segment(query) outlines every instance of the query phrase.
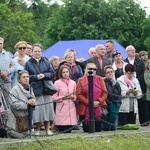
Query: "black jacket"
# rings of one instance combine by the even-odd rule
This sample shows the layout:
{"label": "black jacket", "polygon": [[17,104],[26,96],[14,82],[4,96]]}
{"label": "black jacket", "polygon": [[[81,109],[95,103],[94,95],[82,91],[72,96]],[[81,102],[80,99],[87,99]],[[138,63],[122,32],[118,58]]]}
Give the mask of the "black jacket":
{"label": "black jacket", "polygon": [[[44,94],[43,87],[43,80],[52,80],[55,74],[54,70],[48,60],[43,57],[42,56],[40,60],[39,61],[39,65],[37,62],[34,58],[30,58],[27,62],[26,61],[25,68],[23,68],[29,72],[30,82],[30,83],[33,88],[34,94],[37,95],[42,95]],[[41,80],[38,80],[37,75],[40,73],[42,73],[46,76]],[[35,65],[37,66],[40,72],[38,72],[36,68],[35,69]]]}
{"label": "black jacket", "polygon": [[105,78],[104,80],[106,85],[107,91],[108,91],[107,104],[109,104],[109,101],[120,101],[121,99],[120,95],[121,97],[121,88],[118,82],[116,82],[113,86],[113,84],[109,79]]}

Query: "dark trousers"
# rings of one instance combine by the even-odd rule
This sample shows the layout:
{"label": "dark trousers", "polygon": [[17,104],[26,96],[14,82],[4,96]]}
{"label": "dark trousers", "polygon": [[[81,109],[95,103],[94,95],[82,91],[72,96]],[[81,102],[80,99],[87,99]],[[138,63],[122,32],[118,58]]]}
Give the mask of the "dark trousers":
{"label": "dark trousers", "polygon": [[128,113],[119,113],[119,117],[120,125],[122,126],[126,124],[136,124],[136,114],[134,112],[130,112]]}
{"label": "dark trousers", "polygon": [[147,110],[148,116],[147,114],[149,123],[150,121],[150,101],[146,101],[147,105],[146,104],[147,108]]}
{"label": "dark trousers", "polygon": [[58,128],[59,132],[68,133],[69,133],[73,130],[69,128],[72,128],[74,126],[68,125],[57,125],[56,127]]}
{"label": "dark trousers", "polygon": [[147,103],[145,99],[141,98],[142,99],[138,99],[138,106],[139,118],[140,124],[142,124],[148,121],[147,108],[146,104],[147,106],[146,102]]}
{"label": "dark trousers", "polygon": [[[102,127],[100,126],[102,126],[101,121],[95,121],[95,132],[100,132]],[[85,123],[85,120],[82,124],[83,131],[85,132],[89,132],[89,125]],[[85,119],[85,116],[80,116],[79,119],[80,117],[80,121],[81,121]]]}

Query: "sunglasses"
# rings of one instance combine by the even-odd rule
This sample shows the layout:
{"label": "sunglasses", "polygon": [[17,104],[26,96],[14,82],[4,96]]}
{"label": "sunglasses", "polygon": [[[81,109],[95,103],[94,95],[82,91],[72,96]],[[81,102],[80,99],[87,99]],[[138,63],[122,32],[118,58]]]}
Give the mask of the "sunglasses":
{"label": "sunglasses", "polygon": [[86,68],[91,71],[93,70],[94,71],[98,70],[95,68]]}
{"label": "sunglasses", "polygon": [[114,51],[113,54],[120,54],[120,52],[118,51]]}
{"label": "sunglasses", "polygon": [[113,71],[109,71],[107,72],[106,73],[106,74],[110,74],[111,73],[112,75]]}
{"label": "sunglasses", "polygon": [[27,48],[25,47],[18,47],[19,50],[23,50],[21,49],[25,50]]}
{"label": "sunglasses", "polygon": [[143,54],[140,56],[145,56],[146,55],[147,57],[147,54]]}

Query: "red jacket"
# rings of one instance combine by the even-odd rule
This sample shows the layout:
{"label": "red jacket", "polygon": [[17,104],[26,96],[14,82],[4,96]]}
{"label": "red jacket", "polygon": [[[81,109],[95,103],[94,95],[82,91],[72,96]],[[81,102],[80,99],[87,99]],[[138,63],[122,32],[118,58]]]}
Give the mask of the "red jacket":
{"label": "red jacket", "polygon": [[[77,109],[77,114],[80,115],[85,115],[85,108],[86,104],[88,107],[89,101],[86,97],[86,88],[84,87],[86,84],[86,76],[82,76],[84,77],[78,79],[77,86],[77,93],[76,91],[77,96],[77,100],[79,100],[78,106]],[[106,102],[107,96],[108,95],[107,92],[106,86],[104,81],[102,77],[98,76],[100,82],[101,90],[102,88],[102,93],[98,100],[99,100],[101,107],[105,107],[107,106]],[[80,89],[82,90],[79,90]]]}

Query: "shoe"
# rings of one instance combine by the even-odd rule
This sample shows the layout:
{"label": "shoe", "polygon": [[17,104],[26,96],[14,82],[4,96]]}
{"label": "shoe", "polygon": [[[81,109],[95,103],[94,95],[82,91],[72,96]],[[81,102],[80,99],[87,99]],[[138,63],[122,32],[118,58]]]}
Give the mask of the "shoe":
{"label": "shoe", "polygon": [[72,130],[80,130],[79,126],[75,125],[77,126],[74,126]]}
{"label": "shoe", "polygon": [[40,131],[36,131],[34,135],[39,136],[40,135]]}
{"label": "shoe", "polygon": [[149,126],[149,122],[144,122],[146,123],[142,123],[141,126]]}
{"label": "shoe", "polygon": [[53,134],[49,129],[47,132],[46,130],[46,135],[49,135],[47,136],[52,135],[53,135]]}

